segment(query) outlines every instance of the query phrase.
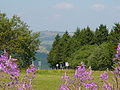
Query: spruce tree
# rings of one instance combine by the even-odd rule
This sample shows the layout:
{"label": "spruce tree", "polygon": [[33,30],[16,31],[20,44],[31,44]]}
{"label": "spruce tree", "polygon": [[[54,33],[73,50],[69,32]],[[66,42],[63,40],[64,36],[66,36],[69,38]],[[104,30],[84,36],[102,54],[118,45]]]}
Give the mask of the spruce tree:
{"label": "spruce tree", "polygon": [[81,29],[79,40],[81,45],[83,46],[84,45],[88,45],[86,44],[90,45],[94,43],[94,34],[88,26],[86,29],[85,27],[82,31]]}
{"label": "spruce tree", "polygon": [[117,22],[111,31],[109,35],[108,40],[114,43],[118,43],[120,40],[120,24],[118,23]]}
{"label": "spruce tree", "polygon": [[79,49],[80,47],[80,40],[79,42],[80,38],[80,28],[77,27],[76,32],[74,32],[74,34],[71,39],[71,48],[73,51],[73,52]]}
{"label": "spruce tree", "polygon": [[106,25],[101,24],[96,30],[95,33],[95,43],[99,45],[102,44],[102,43],[107,41],[108,35],[108,30],[106,26]]}
{"label": "spruce tree", "polygon": [[62,61],[63,63],[66,62],[71,53],[70,50],[70,37],[68,32],[66,31],[63,35],[60,42],[62,53]]}
{"label": "spruce tree", "polygon": [[61,60],[60,56],[61,58],[61,51],[60,40],[61,38],[58,33],[55,38],[55,41],[53,43],[52,48],[49,53],[47,58],[48,62],[49,64],[50,62],[51,67],[54,68],[55,68],[56,64],[60,62]]}

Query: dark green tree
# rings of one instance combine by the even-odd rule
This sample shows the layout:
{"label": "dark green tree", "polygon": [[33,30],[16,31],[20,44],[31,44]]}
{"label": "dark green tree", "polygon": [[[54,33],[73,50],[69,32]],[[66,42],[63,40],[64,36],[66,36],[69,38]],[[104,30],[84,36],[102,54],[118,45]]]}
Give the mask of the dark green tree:
{"label": "dark green tree", "polygon": [[88,45],[86,44],[91,45],[94,43],[94,34],[88,26],[87,28],[85,28],[81,30],[79,40],[81,45],[83,46],[84,45]]}
{"label": "dark green tree", "polygon": [[110,51],[110,47],[111,47],[110,43],[105,42],[103,43],[97,47],[89,57],[88,59],[90,60],[89,65],[91,65],[92,69],[95,70],[106,70],[108,67],[108,69],[112,69],[113,63],[112,56]]}
{"label": "dark green tree", "polygon": [[86,45],[82,46],[79,50],[75,50],[77,51],[73,53],[69,59],[70,66],[71,68],[75,68],[77,66],[82,62],[88,67],[92,65],[90,65],[90,61],[89,57],[98,46],[96,45]]}
{"label": "dark green tree", "polygon": [[106,25],[101,24],[96,30],[95,33],[95,43],[99,45],[102,44],[102,43],[107,41],[108,35],[108,30],[106,26]]}
{"label": "dark green tree", "polygon": [[62,52],[62,61],[63,63],[67,61],[68,61],[68,57],[71,55],[70,48],[70,37],[68,32],[66,31],[63,35],[60,41],[61,48]]}
{"label": "dark green tree", "polygon": [[108,40],[114,43],[116,43],[120,42],[120,24],[118,23],[117,22],[111,31],[108,37]]}
{"label": "dark green tree", "polygon": [[54,68],[56,64],[58,64],[62,63],[63,65],[67,60],[68,62],[68,57],[69,57],[71,53],[70,50],[70,37],[68,32],[66,31],[60,39],[60,37],[58,34],[55,38],[55,40],[52,46],[53,46],[50,52],[49,53],[47,58],[49,63],[50,63],[53,68]]}
{"label": "dark green tree", "polygon": [[80,28],[77,27],[76,32],[74,32],[73,36],[71,38],[70,42],[71,46],[70,44],[71,52],[75,53],[74,52],[80,48],[80,40],[79,42],[80,38]]}
{"label": "dark green tree", "polygon": [[48,62],[49,64],[50,62],[51,67],[54,68],[55,68],[56,64],[59,64],[57,63],[61,62],[61,53],[62,55],[60,42],[61,36],[60,38],[59,34],[57,34],[53,43],[52,48],[49,53],[47,58]]}
{"label": "dark green tree", "polygon": [[31,33],[33,32],[29,30],[29,26],[24,22],[19,19],[21,18],[14,15],[12,18],[5,17],[7,16],[3,13],[0,13],[0,49],[1,51],[5,50],[11,55],[17,58],[18,58],[19,64],[20,66],[24,66],[25,67],[31,64],[32,60],[36,59],[35,58],[35,53],[38,48],[38,47],[40,43],[41,42],[37,39],[39,35],[39,33]]}
{"label": "dark green tree", "polygon": [[83,46],[88,44],[89,45],[95,44],[94,43],[94,32],[88,27],[86,28],[85,28],[81,30],[78,28],[77,29],[73,36],[72,35],[71,44],[71,48],[74,52],[75,51],[79,49]]}

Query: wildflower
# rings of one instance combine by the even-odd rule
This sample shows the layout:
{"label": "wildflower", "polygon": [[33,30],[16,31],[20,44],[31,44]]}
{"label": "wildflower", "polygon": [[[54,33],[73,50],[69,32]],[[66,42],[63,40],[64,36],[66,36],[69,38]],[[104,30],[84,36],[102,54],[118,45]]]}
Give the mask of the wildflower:
{"label": "wildflower", "polygon": [[68,80],[69,78],[70,77],[66,75],[66,72],[61,78],[61,80]]}
{"label": "wildflower", "polygon": [[104,72],[100,75],[101,80],[102,79],[107,79],[108,78],[108,74]]}
{"label": "wildflower", "polygon": [[89,82],[91,83],[84,83],[84,88],[89,88],[91,90],[98,90],[96,89],[97,85],[93,82]]}
{"label": "wildflower", "polygon": [[71,90],[69,88],[63,85],[61,85],[59,90]]}
{"label": "wildflower", "polygon": [[102,90],[112,90],[111,87],[107,84],[105,84],[102,86]]}
{"label": "wildflower", "polygon": [[0,61],[4,61],[8,60],[8,57],[5,55],[1,55],[0,57]]}
{"label": "wildflower", "polygon": [[116,59],[115,57],[115,60],[120,60],[120,56],[119,58],[120,52],[120,43],[118,43],[117,49],[117,53],[115,55]]}
{"label": "wildflower", "polygon": [[18,80],[17,77],[16,77],[13,75],[12,75],[8,78],[10,79],[18,81],[16,80]]}
{"label": "wildflower", "polygon": [[117,66],[114,71],[115,74],[119,77],[120,77],[120,66]]}
{"label": "wildflower", "polygon": [[35,74],[36,70],[36,68],[32,65],[30,65],[30,69],[29,67],[26,71],[27,74],[31,74],[29,73],[34,74]]}
{"label": "wildflower", "polygon": [[117,50],[118,51],[120,51],[120,43],[118,43]]}
{"label": "wildflower", "polygon": [[6,67],[2,62],[0,65],[0,70],[2,70],[3,71]]}
{"label": "wildflower", "polygon": [[83,73],[84,73],[86,69],[85,70],[85,65],[83,64],[79,65],[81,66],[77,66],[77,68],[75,72],[74,77],[81,77],[79,76],[83,75]]}
{"label": "wildflower", "polygon": [[91,74],[91,72],[87,72],[84,64],[81,64],[79,67],[78,65],[74,75],[75,78],[78,78],[83,81],[84,80],[88,80],[92,79]]}

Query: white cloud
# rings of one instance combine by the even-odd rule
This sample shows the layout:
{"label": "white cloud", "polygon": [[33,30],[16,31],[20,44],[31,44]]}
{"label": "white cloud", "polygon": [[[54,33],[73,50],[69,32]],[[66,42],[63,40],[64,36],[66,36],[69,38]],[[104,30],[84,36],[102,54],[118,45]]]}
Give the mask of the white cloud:
{"label": "white cloud", "polygon": [[93,8],[98,9],[104,9],[106,7],[102,4],[95,4],[94,3]]}
{"label": "white cloud", "polygon": [[72,5],[72,4],[64,2],[57,4],[53,6],[53,8],[64,9],[70,9],[75,7]]}

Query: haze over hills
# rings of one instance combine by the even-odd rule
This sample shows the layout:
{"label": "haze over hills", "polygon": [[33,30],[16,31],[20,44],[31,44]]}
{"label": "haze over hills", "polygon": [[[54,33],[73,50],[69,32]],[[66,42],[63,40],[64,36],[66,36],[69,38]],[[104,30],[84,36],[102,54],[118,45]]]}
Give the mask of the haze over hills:
{"label": "haze over hills", "polygon": [[[38,51],[40,52],[44,52],[48,53],[50,50],[52,46],[52,44],[56,35],[59,34],[61,37],[64,33],[65,32],[53,31],[41,31],[40,33],[40,37],[39,38],[41,42],[40,46]],[[71,35],[73,35],[73,32],[68,33]]]}
{"label": "haze over hills", "polygon": [[[65,33],[64,32],[54,31],[41,31],[40,33],[40,37],[39,38],[41,42],[40,47],[39,45],[39,50],[37,51],[36,56],[37,60],[35,61],[41,61],[41,64],[40,69],[50,69],[49,66],[48,62],[47,64],[47,60],[46,57],[47,59],[47,54],[48,54],[51,48],[54,41],[55,36],[58,34],[61,36]],[[73,33],[71,32],[68,34],[73,35]]]}
{"label": "haze over hills", "polygon": [[41,31],[40,33],[40,37],[39,38],[41,42],[40,46],[38,51],[40,52],[49,53],[50,50],[52,46],[52,44],[56,35],[59,34],[59,35],[63,35],[64,32],[50,31]]}

